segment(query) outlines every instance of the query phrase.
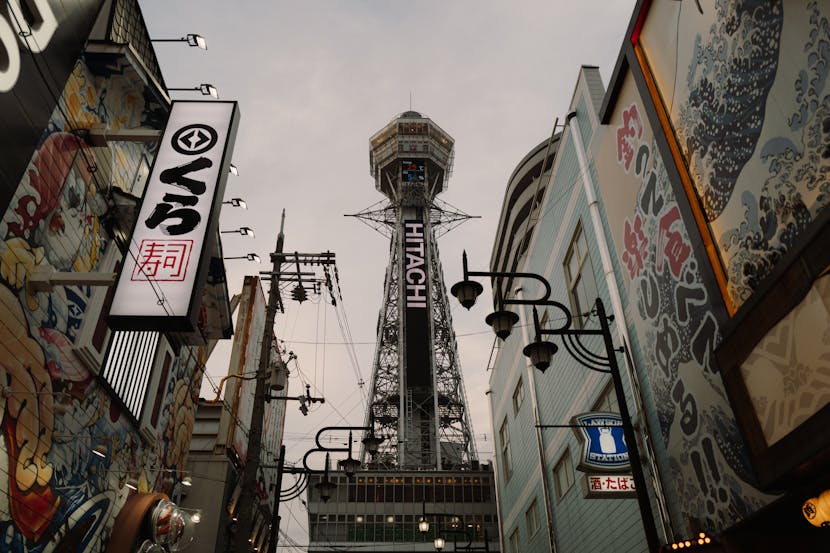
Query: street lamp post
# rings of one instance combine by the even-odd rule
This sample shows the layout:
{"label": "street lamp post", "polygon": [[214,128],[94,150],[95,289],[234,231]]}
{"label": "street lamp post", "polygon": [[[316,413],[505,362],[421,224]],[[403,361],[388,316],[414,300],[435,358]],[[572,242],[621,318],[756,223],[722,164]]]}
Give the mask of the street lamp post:
{"label": "street lamp post", "polygon": [[[349,456],[339,464],[350,480],[360,467],[360,462],[352,457],[352,450],[353,430],[363,431],[369,434],[362,440],[371,457],[377,454],[378,448],[384,439],[374,436],[373,425],[364,427],[360,426],[350,427],[324,427],[317,432],[315,439],[316,447],[307,451],[302,460],[302,467],[285,467],[285,445],[281,446],[277,466],[277,478],[269,542],[269,553],[275,553],[280,523],[279,508],[282,498],[282,474],[299,474],[307,476],[313,474],[324,474],[323,480],[316,485],[322,499],[325,503],[331,497],[331,493],[336,486],[329,480],[330,462],[330,452],[346,452]],[[349,430],[349,441],[347,447],[328,447],[323,445],[321,441],[322,434],[332,431],[344,431]],[[325,466],[323,470],[313,469],[308,466],[309,456],[319,452],[325,452]],[[292,499],[299,496],[308,485],[307,479],[303,485],[291,491],[291,495],[284,499]],[[262,468],[275,468],[271,466],[262,466]]]}
{"label": "street lamp post", "polygon": [[[451,291],[465,308],[470,309],[483,290],[482,285],[468,277],[515,278],[531,279],[540,283],[545,290],[537,299],[503,299],[497,289],[497,310],[486,317],[486,321],[501,340],[506,339],[519,318],[517,314],[504,308],[508,305],[532,306],[535,340],[523,348],[523,353],[537,369],[543,372],[550,366],[551,360],[558,348],[553,342],[543,341],[542,336],[559,336],[565,348],[573,359],[588,369],[610,375],[619,407],[632,473],[636,488],[636,494],[647,544],[650,551],[655,552],[661,547],[649,499],[635,434],[626,401],[609,325],[614,316],[607,316],[601,298],[596,299],[595,310],[601,329],[572,329],[573,315],[564,304],[550,299],[551,289],[550,283],[539,274],[526,272],[468,271],[466,252],[462,256],[463,280],[452,286]],[[564,323],[556,329],[541,328],[536,307],[541,305],[555,307],[564,314]],[[599,355],[586,349],[579,339],[583,336],[602,336],[605,348],[605,356]]]}

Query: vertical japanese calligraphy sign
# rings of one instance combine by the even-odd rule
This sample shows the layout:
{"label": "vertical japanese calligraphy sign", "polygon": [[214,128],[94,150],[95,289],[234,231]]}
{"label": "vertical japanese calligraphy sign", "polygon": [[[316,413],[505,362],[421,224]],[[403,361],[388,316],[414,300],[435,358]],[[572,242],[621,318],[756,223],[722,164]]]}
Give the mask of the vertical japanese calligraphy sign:
{"label": "vertical japanese calligraphy sign", "polygon": [[191,332],[195,330],[210,259],[206,253],[209,241],[217,234],[217,225],[239,117],[237,102],[197,102],[174,102],[147,184],[129,246],[118,281],[109,317],[110,327],[117,330],[149,330],[179,332]]}

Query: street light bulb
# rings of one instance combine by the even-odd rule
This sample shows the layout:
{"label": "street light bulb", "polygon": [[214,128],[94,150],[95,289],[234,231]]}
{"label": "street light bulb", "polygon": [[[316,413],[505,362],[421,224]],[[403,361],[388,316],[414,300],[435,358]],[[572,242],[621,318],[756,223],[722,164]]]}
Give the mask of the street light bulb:
{"label": "street light bulb", "polygon": [[444,538],[439,536],[435,538],[434,539],[434,548],[439,551],[443,550],[444,547],[446,542]]}
{"label": "street light bulb", "polygon": [[464,280],[454,284],[451,288],[451,294],[456,297],[463,307],[469,310],[475,303],[477,298],[483,291],[483,286],[476,281]]}
{"label": "street light bulb", "polygon": [[323,502],[326,502],[332,497],[333,493],[337,486],[327,478],[316,484],[315,483],[315,488],[318,490],[320,497]]}
{"label": "street light bulb", "polygon": [[422,517],[419,522],[418,524],[418,528],[420,532],[425,534],[429,531],[430,525],[430,524],[427,518]]}
{"label": "street light bulb", "polygon": [[485,322],[492,327],[496,335],[502,340],[504,340],[511,334],[512,328],[519,320],[519,316],[515,312],[504,310],[500,310],[492,313],[485,318]]}
{"label": "street light bulb", "polygon": [[368,453],[373,457],[378,453],[380,444],[383,442],[383,439],[375,436],[374,434],[370,434],[370,435],[363,439],[362,442]]}
{"label": "street light bulb", "polygon": [[207,46],[206,39],[200,35],[196,34],[188,34],[186,38],[189,45],[197,47],[204,50],[207,50]]}
{"label": "street light bulb", "polygon": [[532,364],[543,373],[550,365],[552,357],[558,349],[556,345],[551,342],[537,340],[524,347],[522,351],[525,356],[529,358]]}
{"label": "street light bulb", "polygon": [[340,467],[350,480],[361,467],[361,462],[353,458],[349,457],[349,458],[339,461]]}

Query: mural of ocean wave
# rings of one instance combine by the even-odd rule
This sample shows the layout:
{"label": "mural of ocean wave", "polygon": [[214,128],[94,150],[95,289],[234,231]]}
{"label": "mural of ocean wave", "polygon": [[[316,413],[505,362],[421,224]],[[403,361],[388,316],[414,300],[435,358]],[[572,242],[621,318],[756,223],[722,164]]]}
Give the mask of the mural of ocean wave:
{"label": "mural of ocean wave", "polygon": [[687,73],[688,103],[681,108],[678,127],[703,205],[708,221],[716,220],[731,198],[738,177],[755,150],[764,121],[766,102],[777,72],[783,15],[783,3],[760,0],[738,0],[716,3],[716,22],[707,38],[697,36],[692,61]]}

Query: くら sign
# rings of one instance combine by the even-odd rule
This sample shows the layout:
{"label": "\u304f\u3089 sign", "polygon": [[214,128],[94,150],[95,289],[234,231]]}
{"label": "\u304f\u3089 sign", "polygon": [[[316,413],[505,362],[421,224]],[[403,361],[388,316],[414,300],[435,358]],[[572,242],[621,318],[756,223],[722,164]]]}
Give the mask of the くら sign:
{"label": "\u304f\u3089 sign", "polygon": [[215,234],[238,118],[236,102],[175,102],[148,180],[145,194],[127,255],[120,275],[109,318],[110,327],[121,330],[160,330],[189,332],[194,330],[209,260],[205,252],[208,240]]}

